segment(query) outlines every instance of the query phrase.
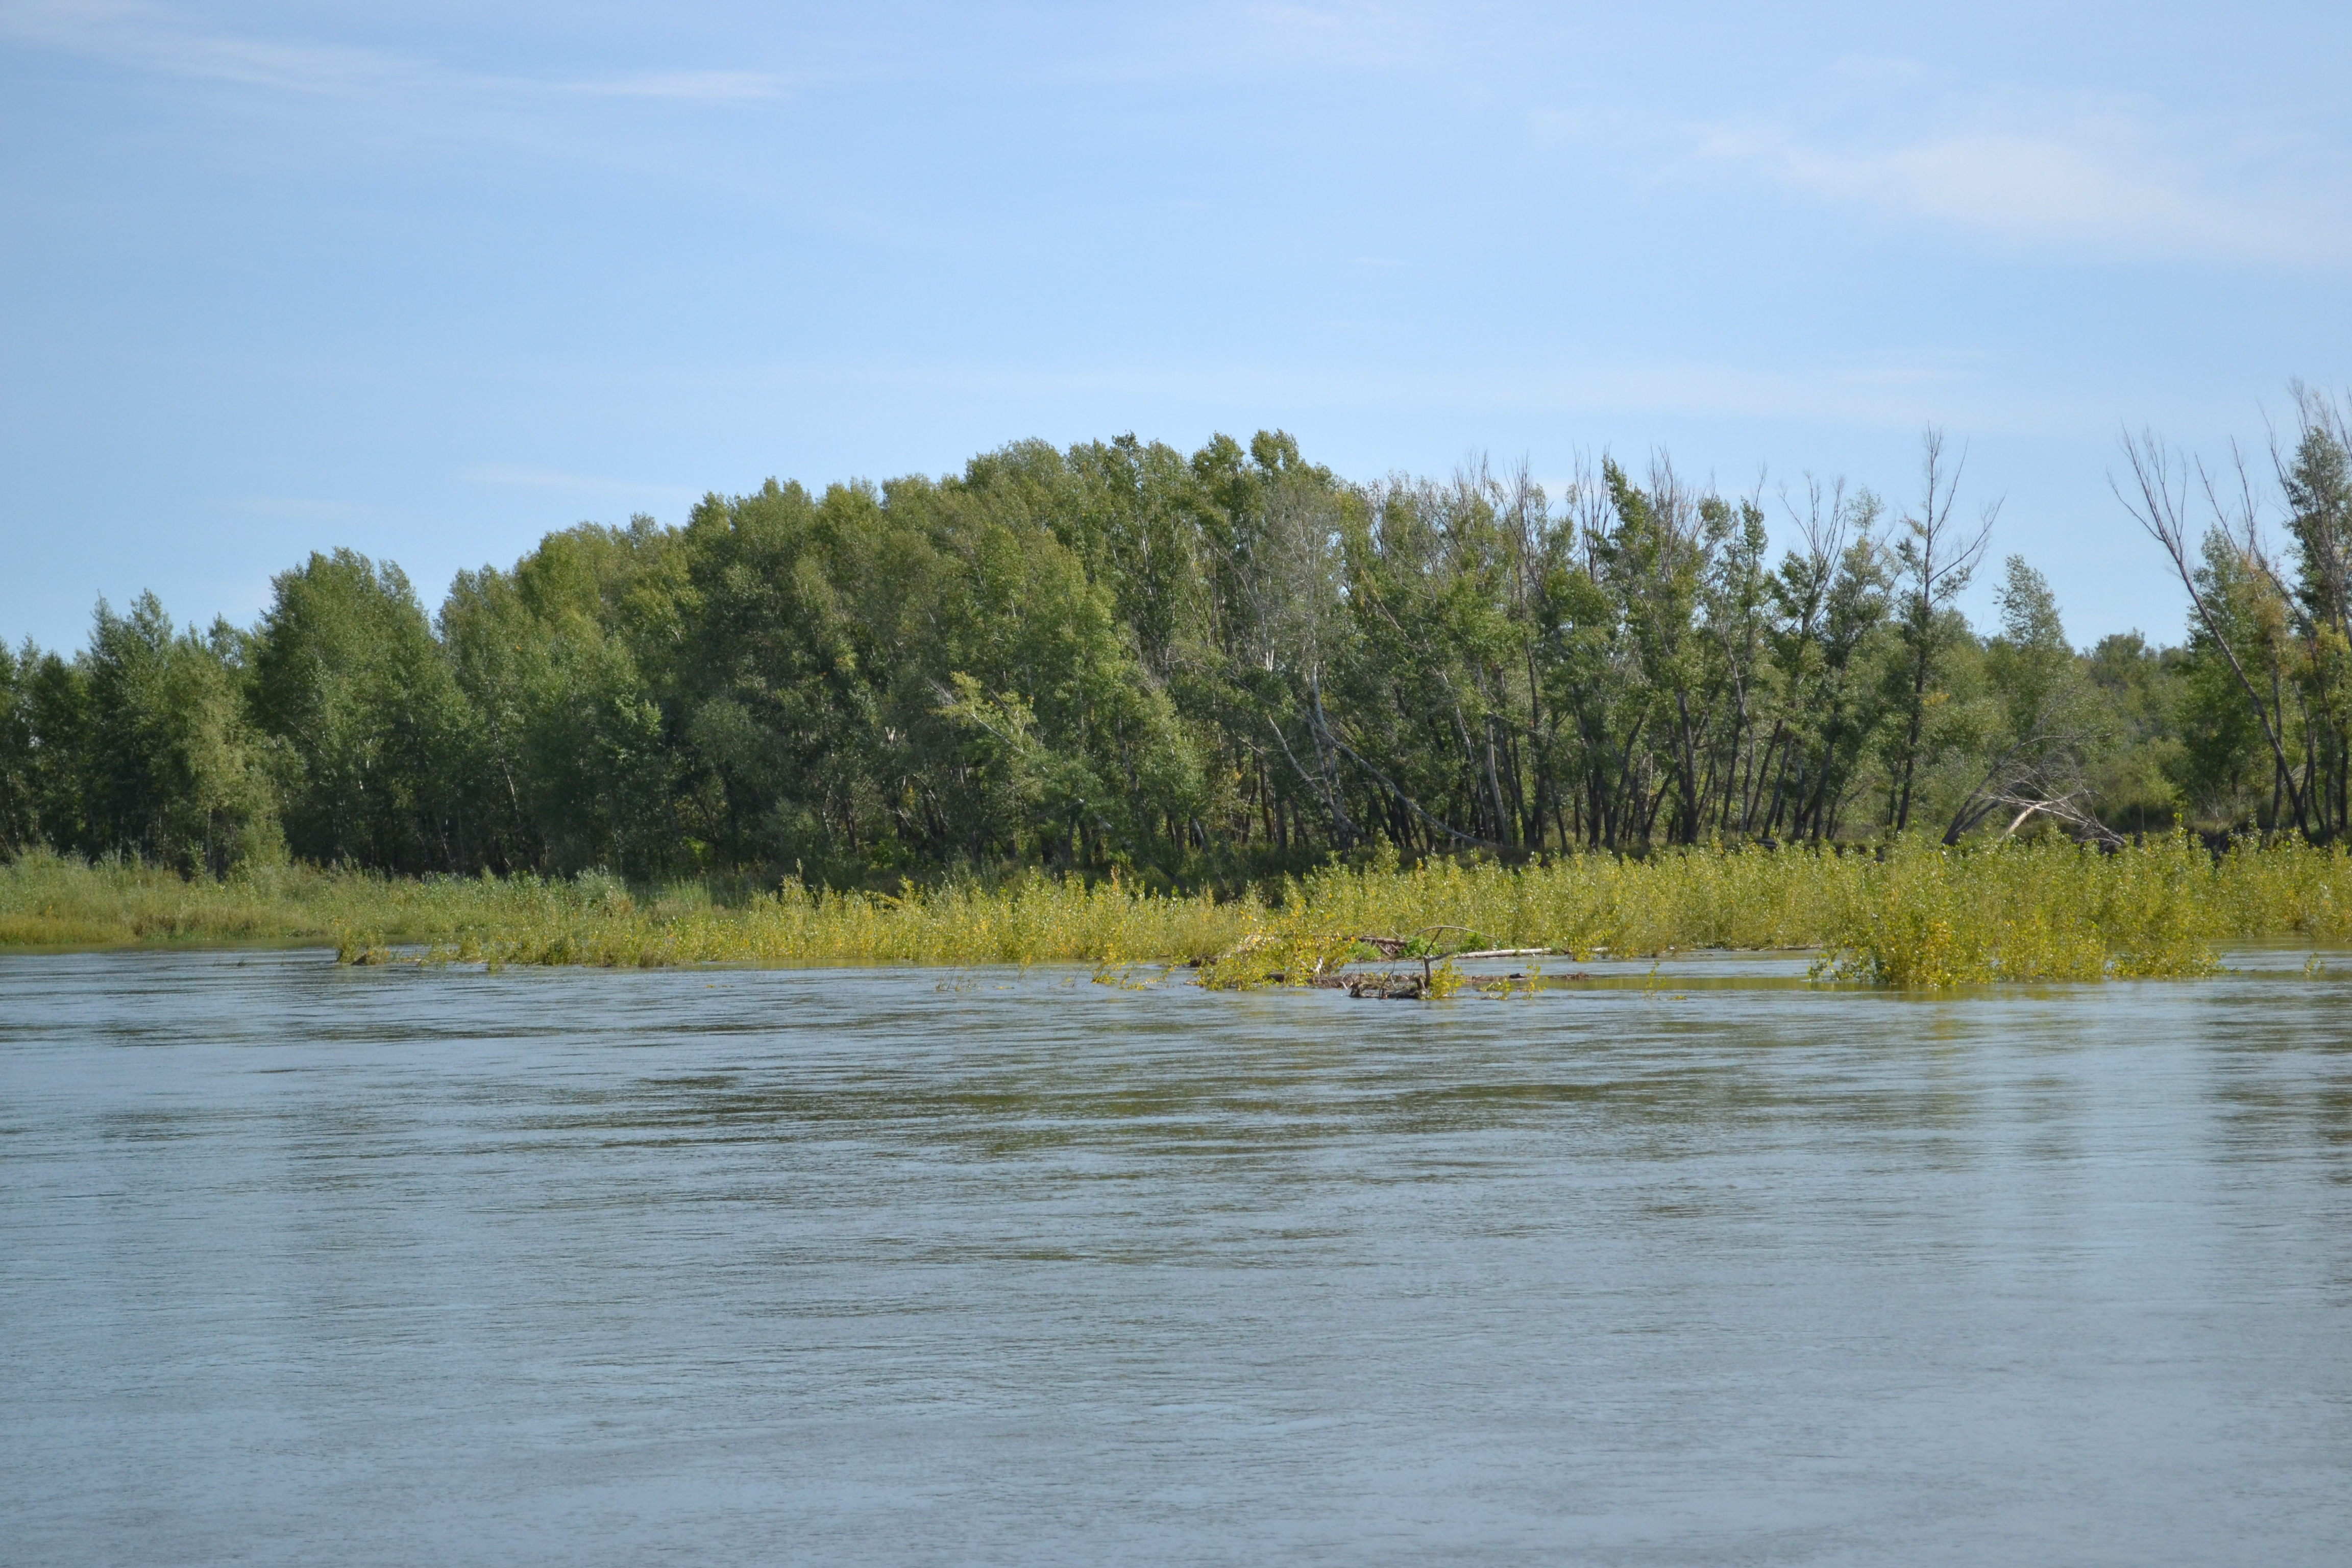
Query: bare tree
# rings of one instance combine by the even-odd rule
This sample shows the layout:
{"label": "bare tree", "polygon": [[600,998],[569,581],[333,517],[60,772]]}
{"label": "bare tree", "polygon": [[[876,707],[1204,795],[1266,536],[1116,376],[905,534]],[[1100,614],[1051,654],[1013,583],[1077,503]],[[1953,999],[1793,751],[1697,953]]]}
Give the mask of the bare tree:
{"label": "bare tree", "polygon": [[1940,616],[1967,585],[1986,549],[2001,502],[1988,502],[1973,532],[1954,524],[1952,514],[1967,454],[1944,469],[1944,432],[1931,425],[1923,434],[1923,502],[1917,514],[1905,513],[1894,552],[1900,584],[1898,624],[1907,656],[1905,727],[1896,783],[1895,830],[1907,828],[1930,685],[1943,640]]}
{"label": "bare tree", "polygon": [[2305,797],[2319,827],[2339,835],[2352,828],[2352,426],[2344,405],[2297,382],[2292,384],[2300,426],[2292,456],[2273,437],[2270,455],[2283,498],[2295,559],[2293,587],[2277,573],[2271,573],[2273,590],[2296,622],[2303,651]]}
{"label": "bare tree", "polygon": [[[2139,496],[2136,501],[2110,474],[2111,489],[2135,520],[2165,550],[2204,629],[2239,683],[2271,749],[2280,785],[2299,826],[2306,817],[2300,782],[2289,761],[2279,709],[2265,700],[2246,669],[2222,616],[2201,588],[2189,550],[2188,499],[2192,468],[2216,519],[2212,528],[2230,540],[2232,520],[2223,509],[2218,488],[2203,467],[2174,453],[2150,431],[2144,430],[2136,441],[2126,430],[2121,443]],[[2259,561],[2261,555],[2251,494],[2247,494],[2235,519],[2245,529],[2245,551]],[[2241,492],[2247,489],[2240,464]]]}

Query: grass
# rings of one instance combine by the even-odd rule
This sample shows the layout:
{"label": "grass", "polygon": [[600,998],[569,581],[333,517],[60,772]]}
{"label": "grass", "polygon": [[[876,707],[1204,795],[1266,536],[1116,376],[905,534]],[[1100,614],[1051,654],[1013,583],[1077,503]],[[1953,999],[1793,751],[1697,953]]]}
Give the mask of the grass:
{"label": "grass", "polygon": [[2215,968],[2218,943],[2290,935],[2328,945],[2352,940],[2352,858],[2341,847],[2242,844],[2218,859],[2178,835],[2104,855],[2058,840],[1958,851],[1908,840],[1879,855],[1807,848],[1704,848],[1647,857],[1574,856],[1514,869],[1491,864],[1336,867],[1241,900],[1173,895],[1035,875],[995,888],[903,889],[897,896],[784,887],[730,899],[695,882],[634,890],[614,878],[403,879],[300,867],[267,868],[212,881],[118,862],[92,865],[37,852],[0,866],[0,947],[331,942],[347,963],[382,962],[396,945],[425,946],[428,961],[646,966],[704,963],[969,964],[1087,962],[1108,975],[1131,964],[1199,963],[1202,984],[1216,988],[1303,983],[1318,969],[1372,953],[1363,936],[1402,937],[1414,955],[1505,946],[1632,955],[1696,949],[1818,949],[1817,978],[1902,987],[2204,973]]}

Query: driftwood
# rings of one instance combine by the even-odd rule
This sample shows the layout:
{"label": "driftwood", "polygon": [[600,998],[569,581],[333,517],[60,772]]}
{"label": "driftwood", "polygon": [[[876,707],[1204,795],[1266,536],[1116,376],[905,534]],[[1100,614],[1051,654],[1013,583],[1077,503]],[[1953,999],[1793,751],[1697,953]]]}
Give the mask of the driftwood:
{"label": "driftwood", "polygon": [[1993,796],[1991,805],[2000,807],[2019,806],[2018,814],[2000,837],[2005,839],[2015,834],[2032,816],[2041,812],[2064,826],[2065,829],[2079,841],[2094,843],[2109,852],[2124,847],[2125,840],[2077,804],[2078,799],[2089,793],[2085,790],[2075,790],[2046,799],[2011,793]]}
{"label": "driftwood", "polygon": [[1350,997],[1393,1000],[1422,1000],[1427,994],[1428,986],[1425,975],[1406,971],[1347,976],[1343,985]]}
{"label": "driftwood", "polygon": [[[1328,968],[1319,958],[1311,973],[1293,978],[1286,971],[1265,974],[1264,981],[1275,984],[1299,984],[1320,989],[1345,990],[1351,997],[1417,1001],[1437,994],[1435,965],[1454,961],[1573,955],[1572,950],[1545,947],[1492,948],[1447,952],[1408,953],[1408,950],[1433,932],[1450,931],[1474,934],[1470,928],[1442,924],[1424,927],[1408,936],[1370,933],[1323,933],[1316,940],[1370,947],[1388,962],[1407,958],[1418,961],[1419,970],[1347,971],[1342,964]],[[1245,935],[1231,952],[1275,941],[1265,932]],[[1195,957],[1183,966],[1199,969],[1205,962]],[[1516,981],[1524,977],[1515,973],[1507,978]]]}
{"label": "driftwood", "polygon": [[[1409,970],[1319,975],[1311,983],[1319,987],[1345,990],[1351,998],[1398,1000],[1422,1000],[1431,994],[1430,974],[1425,971],[1420,974]],[[1591,980],[1590,973],[1579,972],[1560,978],[1572,981]],[[1508,982],[1528,982],[1528,976],[1516,972],[1505,978]]]}
{"label": "driftwood", "polygon": [[[1469,932],[1470,928],[1447,925],[1433,925],[1419,929],[1411,937],[1371,934],[1359,934],[1348,940],[1374,948],[1383,958],[1393,959],[1402,955],[1406,948],[1421,937],[1433,931],[1449,931]],[[1565,954],[1569,950],[1544,947],[1485,949],[1429,955],[1433,958],[1463,959],[1466,960]]]}

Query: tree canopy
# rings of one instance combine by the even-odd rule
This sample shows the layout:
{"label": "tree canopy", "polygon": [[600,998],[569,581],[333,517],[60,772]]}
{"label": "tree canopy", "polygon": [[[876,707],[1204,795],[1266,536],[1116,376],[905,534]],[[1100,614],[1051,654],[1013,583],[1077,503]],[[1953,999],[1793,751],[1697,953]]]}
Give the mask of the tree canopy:
{"label": "tree canopy", "polygon": [[1915,824],[1959,838],[2057,824],[2083,835],[2196,823],[2344,832],[2352,492],[2341,426],[2316,402],[2278,477],[2291,537],[2280,556],[2222,521],[2182,561],[2198,597],[2184,646],[2156,648],[2136,634],[2075,651],[2045,581],[2019,557],[2004,563],[1997,627],[1979,635],[1954,607],[1987,534],[1952,517],[1962,474],[1932,437],[1916,505],[1831,483],[1727,496],[1658,460],[1638,474],[1607,460],[1553,496],[1523,474],[1346,482],[1276,432],[1181,451],[1128,437],[1066,448],[1026,441],[974,458],[960,475],[707,496],[678,526],[587,524],[550,535],[518,563],[462,573],[431,617],[397,566],[337,549],[280,574],[255,626],[177,628],[151,595],[121,616],[102,602],[79,653],[0,648],[0,847],[131,854],[198,872],[280,856],[417,873],[604,868],[631,878],[780,869],[844,885],[1017,864],[1192,883],[1266,874],[1347,852],[1530,854],[1722,839],[1853,839]]}

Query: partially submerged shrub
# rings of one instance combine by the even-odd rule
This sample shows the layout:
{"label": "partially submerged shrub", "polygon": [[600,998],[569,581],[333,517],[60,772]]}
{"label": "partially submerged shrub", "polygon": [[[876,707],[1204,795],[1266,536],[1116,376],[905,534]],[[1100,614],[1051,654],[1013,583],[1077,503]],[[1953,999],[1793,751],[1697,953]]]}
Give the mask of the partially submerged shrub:
{"label": "partially submerged shrub", "polygon": [[2212,896],[2215,870],[2210,859],[2181,835],[2104,852],[2055,838],[1964,851],[1915,839],[1899,843],[1883,861],[1861,863],[1859,884],[1828,933],[1816,976],[1895,986],[1931,988],[1999,981],[2089,981],[2110,977],[2181,976],[2210,973],[2218,965],[2212,943],[2228,933]]}
{"label": "partially submerged shrub", "polygon": [[1898,986],[2203,973],[2221,941],[2295,933],[2330,943],[2352,939],[2352,859],[2342,847],[2240,844],[2218,860],[2177,835],[2105,855],[2056,839],[1960,850],[1909,839],[1878,855],[1819,848],[1700,847],[1635,859],[1595,853],[1509,869],[1491,862],[1327,868],[1259,896],[1223,900],[1034,874],[998,888],[902,886],[896,895],[826,890],[797,883],[720,903],[705,884],[675,884],[638,895],[614,876],[394,879],[365,873],[282,865],[190,880],[170,870],[28,855],[0,866],[0,946],[267,941],[332,944],[347,961],[425,945],[432,962],[656,966],[695,963],[989,964],[1079,962],[1122,972],[1136,963],[1200,963],[1200,982],[1213,988],[1307,983],[1353,958],[1441,956],[1479,947],[1637,956],[1698,948],[1822,949],[1822,977]]}

